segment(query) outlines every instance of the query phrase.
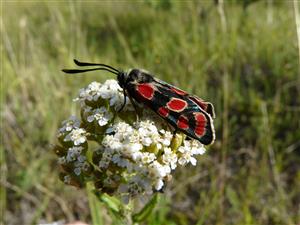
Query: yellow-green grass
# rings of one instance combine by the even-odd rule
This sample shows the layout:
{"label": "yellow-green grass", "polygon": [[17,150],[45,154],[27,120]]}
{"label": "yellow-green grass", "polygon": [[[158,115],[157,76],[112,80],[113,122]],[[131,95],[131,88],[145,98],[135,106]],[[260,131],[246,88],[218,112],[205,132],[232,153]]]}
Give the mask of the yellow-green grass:
{"label": "yellow-green grass", "polygon": [[[76,219],[92,222],[86,193],[63,184],[58,180],[56,158],[49,145],[55,143],[56,130],[62,120],[73,114],[79,114],[78,107],[72,100],[80,88],[95,80],[102,82],[113,75],[103,72],[74,76],[62,74],[61,69],[73,67],[72,59],[76,58],[85,61],[106,63],[124,69],[136,67],[146,69],[162,79],[214,103],[217,116],[215,120],[216,143],[208,148],[207,154],[198,158],[198,165],[176,170],[174,177],[161,198],[157,208],[148,220],[148,224],[299,224],[300,180],[300,86],[297,36],[293,1],[225,1],[223,6],[212,1],[119,1],[98,3],[89,1],[2,1],[1,50],[1,197],[2,224],[32,224],[62,220],[69,221]],[[105,224],[114,222],[102,209],[100,213]]]}

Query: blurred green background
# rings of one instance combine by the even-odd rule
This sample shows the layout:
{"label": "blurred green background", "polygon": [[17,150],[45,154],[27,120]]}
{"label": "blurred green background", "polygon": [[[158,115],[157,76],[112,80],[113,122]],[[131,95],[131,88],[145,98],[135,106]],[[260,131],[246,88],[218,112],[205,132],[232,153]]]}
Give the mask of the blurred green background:
{"label": "blurred green background", "polygon": [[[72,102],[80,88],[95,80],[101,82],[114,76],[104,72],[97,72],[87,75],[72,76],[63,74],[60,69],[73,67],[72,59],[109,64],[119,68],[144,68],[154,73],[159,78],[212,102],[215,106],[217,118],[215,119],[216,141],[205,155],[198,158],[197,167],[178,168],[155,210],[148,219],[147,224],[299,224],[300,220],[300,93],[299,56],[296,25],[297,1],[250,1],[165,1],[144,0],[140,1],[115,1],[111,2],[77,1],[2,1],[1,48],[1,121],[1,224],[36,224],[42,222],[64,221],[68,222],[77,219],[91,223],[88,200],[85,192],[63,184],[58,178],[56,157],[49,147],[56,140],[56,130],[61,121],[73,114],[79,114],[77,105]],[[114,223],[103,208],[100,213],[105,224]]]}

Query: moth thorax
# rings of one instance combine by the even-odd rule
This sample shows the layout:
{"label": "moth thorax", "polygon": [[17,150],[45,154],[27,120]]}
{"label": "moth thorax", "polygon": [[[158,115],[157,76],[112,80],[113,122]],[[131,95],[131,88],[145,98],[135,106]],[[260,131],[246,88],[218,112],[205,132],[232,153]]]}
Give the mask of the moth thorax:
{"label": "moth thorax", "polygon": [[119,74],[118,72],[117,78],[119,85],[123,88],[124,88],[128,77],[128,74],[125,72],[120,72]]}

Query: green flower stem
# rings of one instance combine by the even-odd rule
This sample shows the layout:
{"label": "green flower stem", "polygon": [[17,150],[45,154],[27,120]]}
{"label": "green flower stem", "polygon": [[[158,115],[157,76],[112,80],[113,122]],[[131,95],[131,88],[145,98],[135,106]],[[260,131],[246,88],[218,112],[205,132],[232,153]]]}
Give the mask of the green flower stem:
{"label": "green flower stem", "polygon": [[93,182],[87,182],[86,185],[86,189],[88,197],[89,205],[91,213],[92,220],[92,224],[102,225],[104,224],[103,221],[101,213],[102,211],[102,205],[101,203],[95,195],[94,193],[94,189]]}
{"label": "green flower stem", "polygon": [[158,193],[155,193],[154,195],[148,203],[137,213],[132,216],[132,222],[133,220],[134,224],[139,224],[137,223],[143,222],[150,216],[158,201],[159,195],[158,197]]}
{"label": "green flower stem", "polygon": [[88,197],[92,220],[92,224],[103,225],[103,218],[101,214],[102,208],[105,205],[108,211],[110,211],[116,218],[119,222],[124,223],[128,223],[137,225],[138,224],[145,221],[151,214],[156,206],[159,198],[158,193],[154,194],[154,195],[149,201],[138,213],[131,215],[132,211],[131,206],[122,204],[119,200],[106,194],[102,194],[96,193],[92,182],[87,182],[86,189]]}

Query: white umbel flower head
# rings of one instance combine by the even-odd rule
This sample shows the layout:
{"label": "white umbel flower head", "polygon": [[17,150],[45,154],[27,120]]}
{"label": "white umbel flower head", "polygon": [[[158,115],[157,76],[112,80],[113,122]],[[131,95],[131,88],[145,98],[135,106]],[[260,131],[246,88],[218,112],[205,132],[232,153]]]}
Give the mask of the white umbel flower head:
{"label": "white umbel flower head", "polygon": [[[156,191],[162,190],[166,182],[170,181],[172,171],[176,169],[179,165],[184,166],[190,164],[195,166],[197,162],[196,155],[201,155],[205,153],[205,149],[199,141],[195,140],[181,140],[185,136],[179,134],[175,135],[170,131],[163,120],[150,110],[144,110],[138,103],[137,106],[141,112],[139,121],[133,123],[132,118],[126,113],[118,114],[118,110],[125,104],[125,107],[121,110],[130,111],[134,108],[125,96],[122,89],[116,80],[108,80],[103,84],[94,81],[86,87],[80,90],[79,96],[76,100],[80,100],[82,122],[74,117],[63,122],[62,126],[59,130],[59,140],[63,147],[58,148],[59,158],[59,162],[62,168],[67,168],[65,172],[64,181],[68,183],[79,183],[79,186],[84,186],[84,182],[95,179],[95,186],[105,193],[118,195],[125,203],[129,203],[130,199],[137,198],[141,199],[151,195]],[[99,146],[93,153],[88,148],[88,139],[96,142]],[[92,153],[92,157],[89,157],[88,152]],[[68,174],[70,168],[73,170]],[[92,159],[92,163],[88,161]]]}
{"label": "white umbel flower head", "polygon": [[125,106],[123,110],[128,110],[132,111],[132,107],[128,107],[129,103],[129,101],[127,97],[124,96],[123,90],[119,85],[117,81],[115,80],[108,80],[103,84],[97,82],[93,82],[87,86],[87,87],[80,90],[78,98],[74,99],[75,101],[79,100],[82,104],[82,106],[86,106],[85,105],[84,101],[86,100],[94,102],[97,102],[100,98],[108,101],[110,106],[110,107],[114,107],[115,111],[119,109],[123,106],[124,102],[124,97],[125,97]]}

